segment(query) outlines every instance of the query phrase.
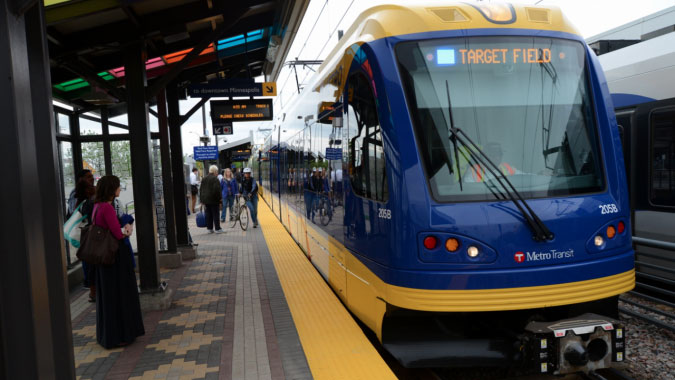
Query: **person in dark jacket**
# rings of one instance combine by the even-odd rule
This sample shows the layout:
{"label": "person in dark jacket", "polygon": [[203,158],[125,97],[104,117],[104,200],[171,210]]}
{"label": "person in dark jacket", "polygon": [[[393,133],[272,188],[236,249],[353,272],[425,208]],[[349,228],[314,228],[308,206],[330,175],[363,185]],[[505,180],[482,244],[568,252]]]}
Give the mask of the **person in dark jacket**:
{"label": "person in dark jacket", "polygon": [[199,190],[200,201],[205,207],[205,215],[208,233],[214,233],[214,226],[216,233],[222,233],[223,231],[220,225],[219,212],[219,206],[222,199],[221,186],[217,177],[218,173],[218,167],[212,164],[209,169],[209,174],[202,179],[201,186]]}
{"label": "person in dark jacket", "polygon": [[257,184],[255,180],[251,175],[251,169],[247,167],[243,169],[244,176],[242,180],[242,191],[241,189],[242,196],[244,196],[246,200],[246,204],[250,211],[253,222],[253,228],[257,228],[258,224],[257,214],[258,196],[258,189]]}
{"label": "person in dark jacket", "polygon": [[223,205],[221,217],[221,222],[225,222],[227,211],[229,208],[230,212],[230,220],[234,219],[233,218],[233,213],[234,199],[238,192],[238,187],[236,179],[234,178],[231,170],[228,167],[225,171],[224,176],[221,182]]}

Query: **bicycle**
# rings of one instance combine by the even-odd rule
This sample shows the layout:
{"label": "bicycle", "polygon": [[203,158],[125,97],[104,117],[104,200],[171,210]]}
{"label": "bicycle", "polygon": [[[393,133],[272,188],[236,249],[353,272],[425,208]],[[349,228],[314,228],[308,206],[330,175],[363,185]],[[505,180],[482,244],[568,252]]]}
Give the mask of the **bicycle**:
{"label": "bicycle", "polygon": [[239,193],[236,197],[235,205],[233,206],[233,210],[234,214],[230,214],[229,224],[230,228],[234,228],[239,221],[241,229],[245,231],[247,230],[249,223],[249,219],[248,208],[242,196]]}
{"label": "bicycle", "polygon": [[321,225],[325,226],[329,224],[332,219],[332,207],[331,203],[327,194],[323,193],[324,194],[316,194],[320,198],[315,203],[314,211],[319,214],[320,221]]}

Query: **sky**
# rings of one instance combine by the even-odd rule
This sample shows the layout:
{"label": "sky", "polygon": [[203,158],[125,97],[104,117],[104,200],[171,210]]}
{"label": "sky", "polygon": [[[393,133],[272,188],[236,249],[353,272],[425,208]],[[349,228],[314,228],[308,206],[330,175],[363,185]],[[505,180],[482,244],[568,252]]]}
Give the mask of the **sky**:
{"label": "sky", "polygon": [[[378,4],[392,3],[392,0],[311,0],[295,40],[291,46],[286,61],[297,59],[304,60],[317,60],[325,58],[337,42],[337,30],[347,30],[362,11]],[[578,29],[585,38],[590,37],[675,5],[675,0],[525,0],[517,3],[547,6],[554,5],[560,7],[564,14]],[[297,93],[295,78],[291,68],[284,68],[277,79],[277,96],[274,100],[274,115],[280,115],[283,111],[283,106],[292,102]],[[197,111],[183,126],[183,152],[189,155],[198,143],[203,130],[202,113]],[[260,129],[274,129],[274,122],[240,122],[233,125],[234,134],[226,137],[230,142],[248,137],[250,132]],[[313,71],[297,67],[301,85],[310,81]],[[181,113],[186,113],[199,99],[189,99],[180,103]],[[271,132],[255,132],[255,143],[262,143],[265,134]],[[424,3],[448,5],[448,1],[436,1],[432,0]],[[209,110],[207,105],[207,128],[210,136],[211,124],[208,116]],[[411,0],[407,3],[417,3],[417,0]],[[396,0],[397,4],[406,2]],[[256,78],[260,83],[263,78]],[[220,145],[224,144],[221,136]],[[212,137],[211,144],[215,143]]]}

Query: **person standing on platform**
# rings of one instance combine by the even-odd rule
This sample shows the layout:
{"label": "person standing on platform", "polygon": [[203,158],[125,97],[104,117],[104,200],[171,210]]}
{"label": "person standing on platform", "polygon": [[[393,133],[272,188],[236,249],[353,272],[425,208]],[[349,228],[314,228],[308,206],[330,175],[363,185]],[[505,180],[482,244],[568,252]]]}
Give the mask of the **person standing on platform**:
{"label": "person standing on platform", "polygon": [[223,202],[223,207],[221,217],[221,222],[225,222],[227,211],[229,208],[230,212],[230,220],[234,219],[233,218],[233,213],[234,199],[238,192],[238,188],[237,181],[233,177],[232,172],[229,168],[225,170],[225,174],[221,181],[222,196]]}
{"label": "person standing on platform", "polygon": [[[78,173],[78,180],[72,194],[74,202],[72,202],[72,210],[70,198],[69,202],[68,219],[74,212],[78,206],[82,205],[80,211],[83,216],[87,215],[87,224],[91,223],[92,214],[96,189],[94,185],[94,176],[90,170],[85,169]],[[96,302],[96,289],[93,271],[93,267],[82,260],[82,267],[84,274],[84,287],[89,288],[89,302]],[[77,248],[72,247],[71,257],[76,256]]]}
{"label": "person standing on platform", "polygon": [[244,177],[242,180],[242,189],[241,194],[245,197],[247,206],[249,208],[253,222],[253,228],[257,228],[258,224],[257,214],[258,196],[258,189],[257,184],[255,180],[251,175],[251,169],[247,167],[243,169]]}
{"label": "person standing on platform", "polygon": [[198,170],[195,166],[192,170],[192,171],[190,175],[191,201],[191,207],[190,208],[192,213],[195,213],[195,207],[196,203],[197,195],[199,191]]}
{"label": "person standing on platform", "polygon": [[203,178],[199,192],[201,205],[202,203],[205,208],[205,215],[207,226],[208,233],[214,233],[214,226],[216,233],[222,233],[219,216],[219,208],[222,198],[220,183],[217,178],[218,172],[217,166],[213,165],[209,167],[209,174]]}
{"label": "person standing on platform", "polygon": [[96,189],[96,203],[94,207],[92,221],[96,225],[108,229],[114,238],[120,240],[118,251],[115,257],[115,263],[111,265],[95,265],[95,277],[97,293],[96,312],[96,334],[98,343],[108,349],[124,346],[133,342],[137,337],[145,334],[141,311],[136,278],[128,245],[121,241],[132,234],[133,227],[127,224],[122,229],[112,204],[115,198],[119,196],[121,190],[119,178],[115,176],[104,176],[98,182]]}

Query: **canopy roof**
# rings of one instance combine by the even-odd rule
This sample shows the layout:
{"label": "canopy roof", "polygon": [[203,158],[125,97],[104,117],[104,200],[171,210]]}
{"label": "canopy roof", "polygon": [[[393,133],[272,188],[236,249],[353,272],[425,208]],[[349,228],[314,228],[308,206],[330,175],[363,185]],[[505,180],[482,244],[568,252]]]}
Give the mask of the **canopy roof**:
{"label": "canopy roof", "polygon": [[[266,74],[269,80],[275,80],[291,41],[287,41],[299,25],[309,0],[145,0],[141,1],[123,0],[44,0],[54,98],[88,109],[93,105],[123,103],[125,99],[124,49],[131,44],[144,41],[147,48],[146,68],[149,88],[167,74],[180,84],[202,82],[216,78],[250,78]],[[190,54],[195,48],[201,50],[196,57]]]}

